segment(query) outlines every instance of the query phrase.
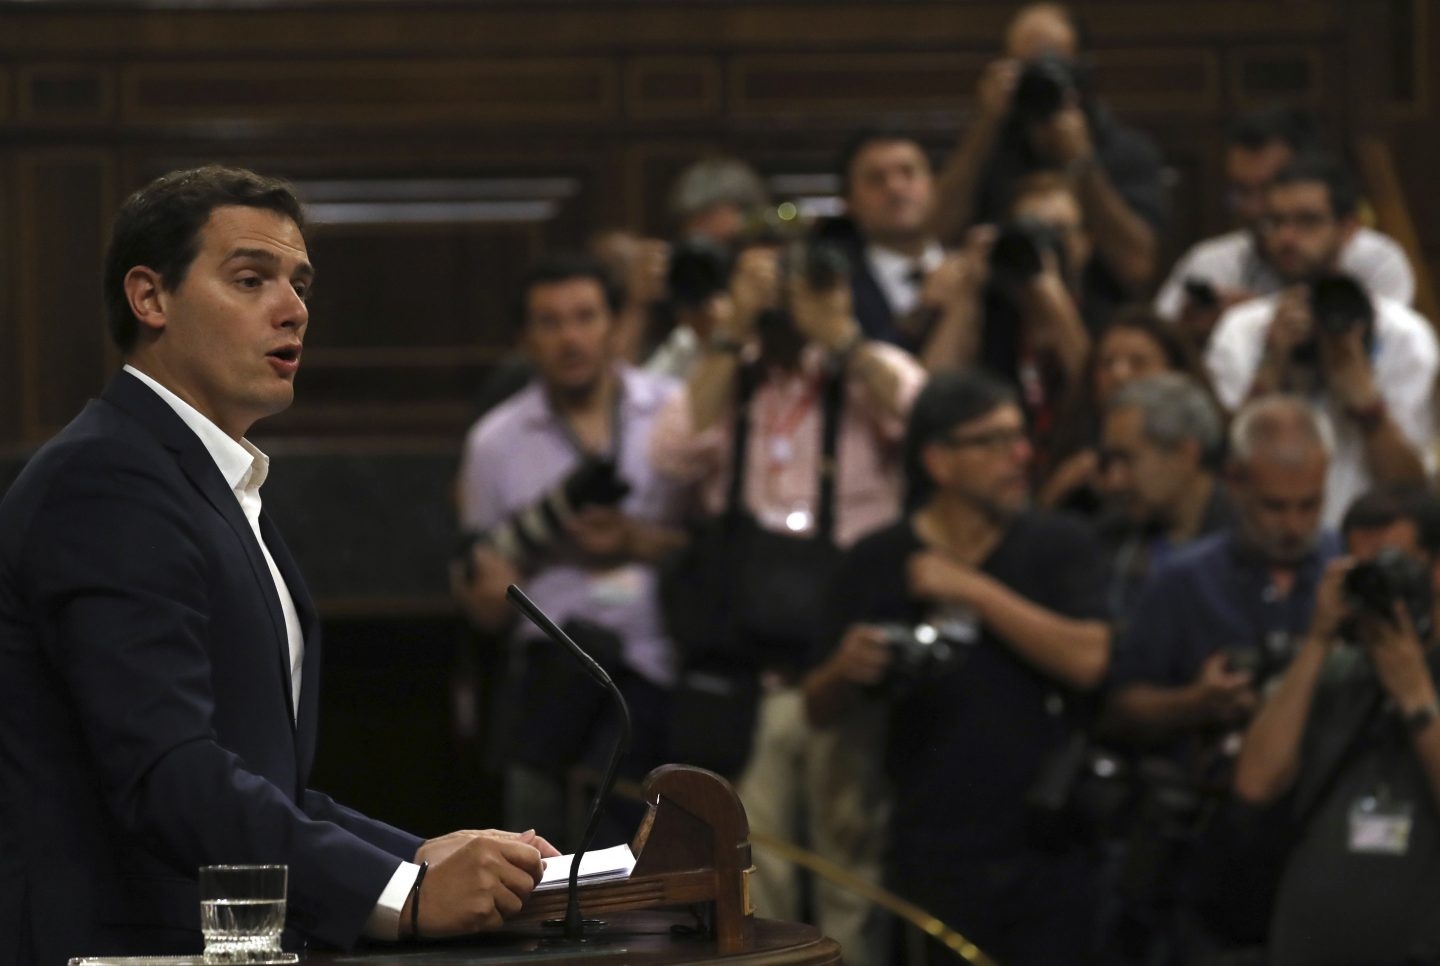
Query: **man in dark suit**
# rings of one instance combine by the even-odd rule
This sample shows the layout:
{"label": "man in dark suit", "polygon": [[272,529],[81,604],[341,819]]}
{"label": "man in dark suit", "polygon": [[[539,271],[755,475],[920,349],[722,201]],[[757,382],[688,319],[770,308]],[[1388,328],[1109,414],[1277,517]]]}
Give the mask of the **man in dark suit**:
{"label": "man in dark suit", "polygon": [[552,848],[533,833],[463,831],[429,842],[354,812],[305,786],[316,746],[319,621],[300,574],[259,503],[269,459],[243,437],[255,421],[289,406],[308,318],[305,301],[314,275],[304,244],[301,206],[287,185],[248,172],[210,166],[163,177],[130,197],[116,220],[107,257],[105,288],[111,332],[127,364],[103,393],[33,458],[0,504],[0,813],[13,854],[0,864],[0,964],[55,966],[76,955],[194,952],[200,949],[197,866],[220,863],[286,863],[290,868],[288,924],[299,937],[347,947],[363,936],[388,939],[456,935],[496,926],[528,897]]}
{"label": "man in dark suit", "polygon": [[855,132],[842,152],[839,165],[847,216],[824,225],[820,236],[842,248],[850,261],[854,313],[866,338],[891,343],[918,354],[926,334],[920,310],[924,278],[941,264],[944,254],[929,226],[934,206],[934,185],[930,162],[920,144],[897,129],[881,126]]}

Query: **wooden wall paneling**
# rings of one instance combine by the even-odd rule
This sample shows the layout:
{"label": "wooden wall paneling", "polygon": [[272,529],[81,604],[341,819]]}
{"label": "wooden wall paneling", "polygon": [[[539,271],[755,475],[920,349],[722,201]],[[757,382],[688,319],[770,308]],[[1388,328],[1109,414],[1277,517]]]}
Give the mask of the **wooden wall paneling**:
{"label": "wooden wall paneling", "polygon": [[718,57],[692,56],[667,56],[663,57],[641,57],[626,61],[624,68],[625,117],[640,121],[711,118],[719,116],[722,110],[722,73]]}
{"label": "wooden wall paneling", "polygon": [[17,277],[18,245],[14,226],[18,224],[15,203],[15,174],[12,154],[0,151],[0,226],[6,226],[6,230],[0,231],[0,453],[7,449],[6,444],[22,438],[22,382],[20,374],[21,350],[18,297],[14,281]]}
{"label": "wooden wall paneling", "polygon": [[51,125],[92,124],[113,120],[116,107],[116,73],[110,65],[79,62],[51,63],[22,64],[17,70],[17,94],[16,119],[22,122],[37,122]]}
{"label": "wooden wall paneling", "polygon": [[234,61],[182,60],[128,64],[121,71],[122,119],[133,124],[162,124],[189,121],[218,122],[274,122],[324,126],[361,123],[381,127],[405,127],[423,123],[504,122],[541,122],[596,125],[617,119],[619,111],[619,79],[615,63],[606,57],[561,59],[378,60],[317,62],[308,58]]}
{"label": "wooden wall paneling", "polygon": [[739,118],[770,117],[800,118],[821,115],[893,115],[921,111],[958,113],[971,104],[979,75],[990,58],[981,54],[932,52],[755,54],[735,56],[728,66],[728,112]]}
{"label": "wooden wall paneling", "polygon": [[1241,107],[1254,107],[1279,102],[1296,103],[1318,108],[1324,105],[1329,95],[1324,75],[1324,59],[1320,50],[1314,47],[1291,45],[1269,45],[1237,48],[1231,51],[1229,58],[1229,85],[1233,102]]}
{"label": "wooden wall paneling", "polygon": [[15,112],[14,99],[15,84],[14,70],[8,66],[0,65],[0,125],[9,122],[13,117]]}
{"label": "wooden wall paneling", "polygon": [[1166,115],[1181,114],[1214,116],[1222,108],[1222,89],[1219,59],[1213,48],[1151,48],[1147,49],[1101,49],[1094,52],[1096,90],[1104,100],[1122,114],[1139,115],[1147,114]]}
{"label": "wooden wall paneling", "polygon": [[15,283],[19,307],[22,434],[32,443],[45,439],[73,417],[87,398],[95,394],[108,376],[107,336],[100,282],[102,257],[115,202],[112,158],[101,151],[60,150],[24,151],[17,156],[19,271]]}

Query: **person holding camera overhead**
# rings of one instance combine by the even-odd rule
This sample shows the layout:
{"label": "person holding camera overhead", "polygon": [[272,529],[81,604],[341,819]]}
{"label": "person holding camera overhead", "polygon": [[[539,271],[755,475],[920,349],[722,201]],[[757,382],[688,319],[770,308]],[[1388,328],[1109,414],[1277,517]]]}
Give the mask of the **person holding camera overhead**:
{"label": "person holding camera overhead", "polygon": [[[804,680],[806,708],[816,726],[830,726],[878,703],[889,712],[884,760],[893,790],[889,871],[890,887],[917,902],[1006,966],[1083,962],[1094,916],[1094,866],[1083,844],[1047,837],[1041,824],[1027,822],[1027,804],[1047,768],[1082,728],[1078,697],[1101,682],[1109,660],[1110,634],[1105,624],[1105,581],[1100,552],[1087,528],[1066,516],[1028,510],[1030,449],[1020,408],[1010,386],[983,372],[935,374],[914,404],[905,439],[908,516],[859,542],[841,559],[824,644],[826,656]],[[952,954],[934,946],[930,960],[950,962]]]}
{"label": "person holding camera overhead", "polygon": [[1440,889],[1440,702],[1437,698],[1436,591],[1440,577],[1440,507],[1432,496],[1415,496],[1405,508],[1410,527],[1389,528],[1392,538],[1367,561],[1347,556],[1331,563],[1322,580],[1308,633],[1284,677],[1257,714],[1246,735],[1234,776],[1235,793],[1244,800],[1268,804],[1291,792],[1291,842],[1272,921],[1269,962],[1282,966],[1309,964],[1393,964],[1440,962],[1440,923],[1433,911]]}
{"label": "person holding camera overhead", "polygon": [[1357,229],[1355,185],[1336,158],[1306,154],[1278,173],[1266,190],[1260,230],[1268,261],[1289,286],[1278,294],[1241,303],[1220,317],[1203,360],[1218,400],[1227,410],[1236,410],[1246,399],[1276,391],[1304,394],[1326,409],[1336,427],[1336,445],[1327,483],[1323,520],[1334,527],[1351,501],[1376,484],[1422,483],[1434,466],[1432,396],[1440,352],[1430,323],[1401,302],[1368,293],[1351,276],[1335,273],[1342,250]]}
{"label": "person holding camera overhead", "polygon": [[1159,232],[1167,210],[1160,155],[1147,136],[1123,124],[1090,93],[1089,69],[1082,57],[1080,31],[1075,17],[1063,3],[1030,3],[1011,19],[1005,38],[1005,56],[987,66],[980,78],[972,124],[938,176],[934,231],[944,242],[953,244],[971,224],[992,222],[1007,212],[1018,180],[1038,170],[1063,171],[1074,181],[1086,223],[1094,237],[1097,257],[1084,274],[1085,301],[1094,309],[1126,303],[1149,283],[1157,268]]}
{"label": "person holding camera overhead", "polygon": [[[821,243],[794,243],[783,248],[755,244],[739,253],[721,314],[682,392],[670,400],[656,421],[651,454],[661,475],[696,488],[703,521],[689,553],[695,569],[681,571],[674,582],[683,599],[666,602],[687,662],[677,694],[672,743],[676,758],[733,775],[752,829],[791,839],[803,833],[797,817],[806,812],[815,849],[853,868],[857,852],[836,853],[825,839],[834,807],[863,794],[851,765],[867,746],[862,733],[852,744],[814,736],[806,726],[796,685],[811,656],[831,563],[838,549],[896,518],[900,503],[899,445],[906,415],[925,374],[905,350],[866,338],[854,317],[847,265],[839,250]],[[758,849],[749,890],[760,916],[798,919],[801,897],[797,875],[788,862]],[[821,884],[816,904],[820,928],[840,941],[848,961],[862,962],[860,926],[869,905]]]}
{"label": "person holding camera overhead", "polygon": [[[668,692],[676,676],[676,657],[658,610],[654,562],[677,547],[683,535],[667,525],[676,515],[676,489],[650,469],[650,425],[677,385],[669,379],[635,370],[617,361],[615,339],[620,293],[601,265],[586,256],[553,255],[531,269],[522,288],[522,340],[537,373],[525,388],[483,417],[467,434],[457,487],[461,525],[472,535],[451,578],[455,597],[478,629],[498,633],[513,625],[515,616],[504,595],[509,584],[518,584],[606,668],[629,702],[635,728],[621,775],[637,779],[664,760]],[[506,814],[544,816],[549,828],[565,828],[563,793],[566,769],[581,762],[603,765],[614,739],[605,693],[556,644],[537,636],[519,639],[513,664],[505,784]],[[617,826],[605,831],[628,838],[634,828]]]}

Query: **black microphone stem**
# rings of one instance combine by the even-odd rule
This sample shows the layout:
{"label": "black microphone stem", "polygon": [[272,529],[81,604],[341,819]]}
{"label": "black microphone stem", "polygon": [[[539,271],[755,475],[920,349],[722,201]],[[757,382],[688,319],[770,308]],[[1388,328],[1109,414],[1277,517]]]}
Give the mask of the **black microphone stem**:
{"label": "black microphone stem", "polygon": [[575,642],[519,588],[512,584],[507,589],[507,598],[513,606],[550,638],[566,647],[596,680],[611,693],[619,712],[620,732],[612,751],[592,806],[588,822],[570,867],[567,903],[563,934],[566,940],[582,940],[584,936],[584,922],[580,913],[578,879],[581,862],[597,831],[605,802],[613,788],[620,762],[628,749],[631,737],[631,720],[627,702],[604,668]]}

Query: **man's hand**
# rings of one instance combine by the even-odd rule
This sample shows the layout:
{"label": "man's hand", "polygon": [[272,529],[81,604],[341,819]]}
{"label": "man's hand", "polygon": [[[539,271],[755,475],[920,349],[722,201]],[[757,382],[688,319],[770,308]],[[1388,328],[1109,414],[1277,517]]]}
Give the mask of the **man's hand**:
{"label": "man's hand", "polygon": [[542,858],[559,856],[558,850],[533,829],[518,833],[494,829],[480,830],[457,830],[440,837],[427,840],[417,849],[414,859],[415,863],[426,862],[435,865],[477,838],[485,838],[501,841],[517,841],[533,846],[539,851]]}
{"label": "man's hand", "polygon": [[991,61],[982,72],[976,90],[976,105],[981,117],[992,123],[997,123],[1005,117],[1010,110],[1022,68],[1021,63],[1017,59],[1007,58]]}
{"label": "man's hand", "polygon": [[873,625],[857,624],[847,630],[831,660],[835,670],[845,681],[860,686],[874,686],[883,680],[891,663],[892,653],[881,630]]}
{"label": "man's hand", "polygon": [[1030,128],[1030,140],[1035,150],[1053,163],[1063,166],[1089,161],[1094,158],[1094,147],[1084,112],[1072,97],[1072,102],[1045,121],[1032,124]]}
{"label": "man's hand", "polygon": [[1227,725],[1242,723],[1253,713],[1258,701],[1251,674],[1247,671],[1231,671],[1228,666],[1228,656],[1224,651],[1213,654],[1205,660],[1190,687],[1191,694],[1205,720],[1212,723]]}
{"label": "man's hand", "polygon": [[948,253],[937,267],[926,275],[919,294],[920,304],[943,312],[960,303],[977,299],[987,283],[989,275],[988,253],[994,238],[994,229],[987,226],[981,226],[971,230],[962,249]]}
{"label": "man's hand", "polygon": [[1353,325],[1341,332],[1322,332],[1318,338],[1320,361],[1325,384],[1343,409],[1363,409],[1375,405],[1381,398],[1375,383],[1372,367],[1365,348],[1363,326]]}
{"label": "man's hand", "polygon": [[1308,288],[1304,286],[1290,286],[1279,296],[1266,335],[1266,352],[1276,359],[1288,359],[1295,348],[1313,337],[1314,321],[1310,308]]}
{"label": "man's hand", "polygon": [[[497,928],[519,911],[543,874],[543,854],[557,854],[551,845],[532,833],[459,832],[426,843],[417,851],[416,860],[431,862],[422,885],[418,936],[410,937],[430,939],[459,936]],[[402,933],[409,928],[413,896],[407,898],[400,915]]]}
{"label": "man's hand", "polygon": [[1350,612],[1344,596],[1343,586],[1345,578],[1356,562],[1353,557],[1342,557],[1331,561],[1327,566],[1317,589],[1308,637],[1328,647],[1334,643],[1341,622]]}
{"label": "man's hand", "polygon": [[493,631],[502,627],[512,614],[504,599],[509,585],[521,582],[521,573],[515,565],[486,544],[477,542],[470,550],[471,577],[467,579],[460,565],[451,566],[450,581],[452,595],[471,622],[481,629]]}
{"label": "man's hand", "polygon": [[1437,699],[1435,686],[1424,658],[1424,648],[1417,635],[1409,614],[1402,603],[1396,601],[1393,622],[1369,616],[1362,618],[1363,625],[1361,635],[1365,642],[1368,655],[1384,689],[1402,712],[1408,714],[1434,704]]}

